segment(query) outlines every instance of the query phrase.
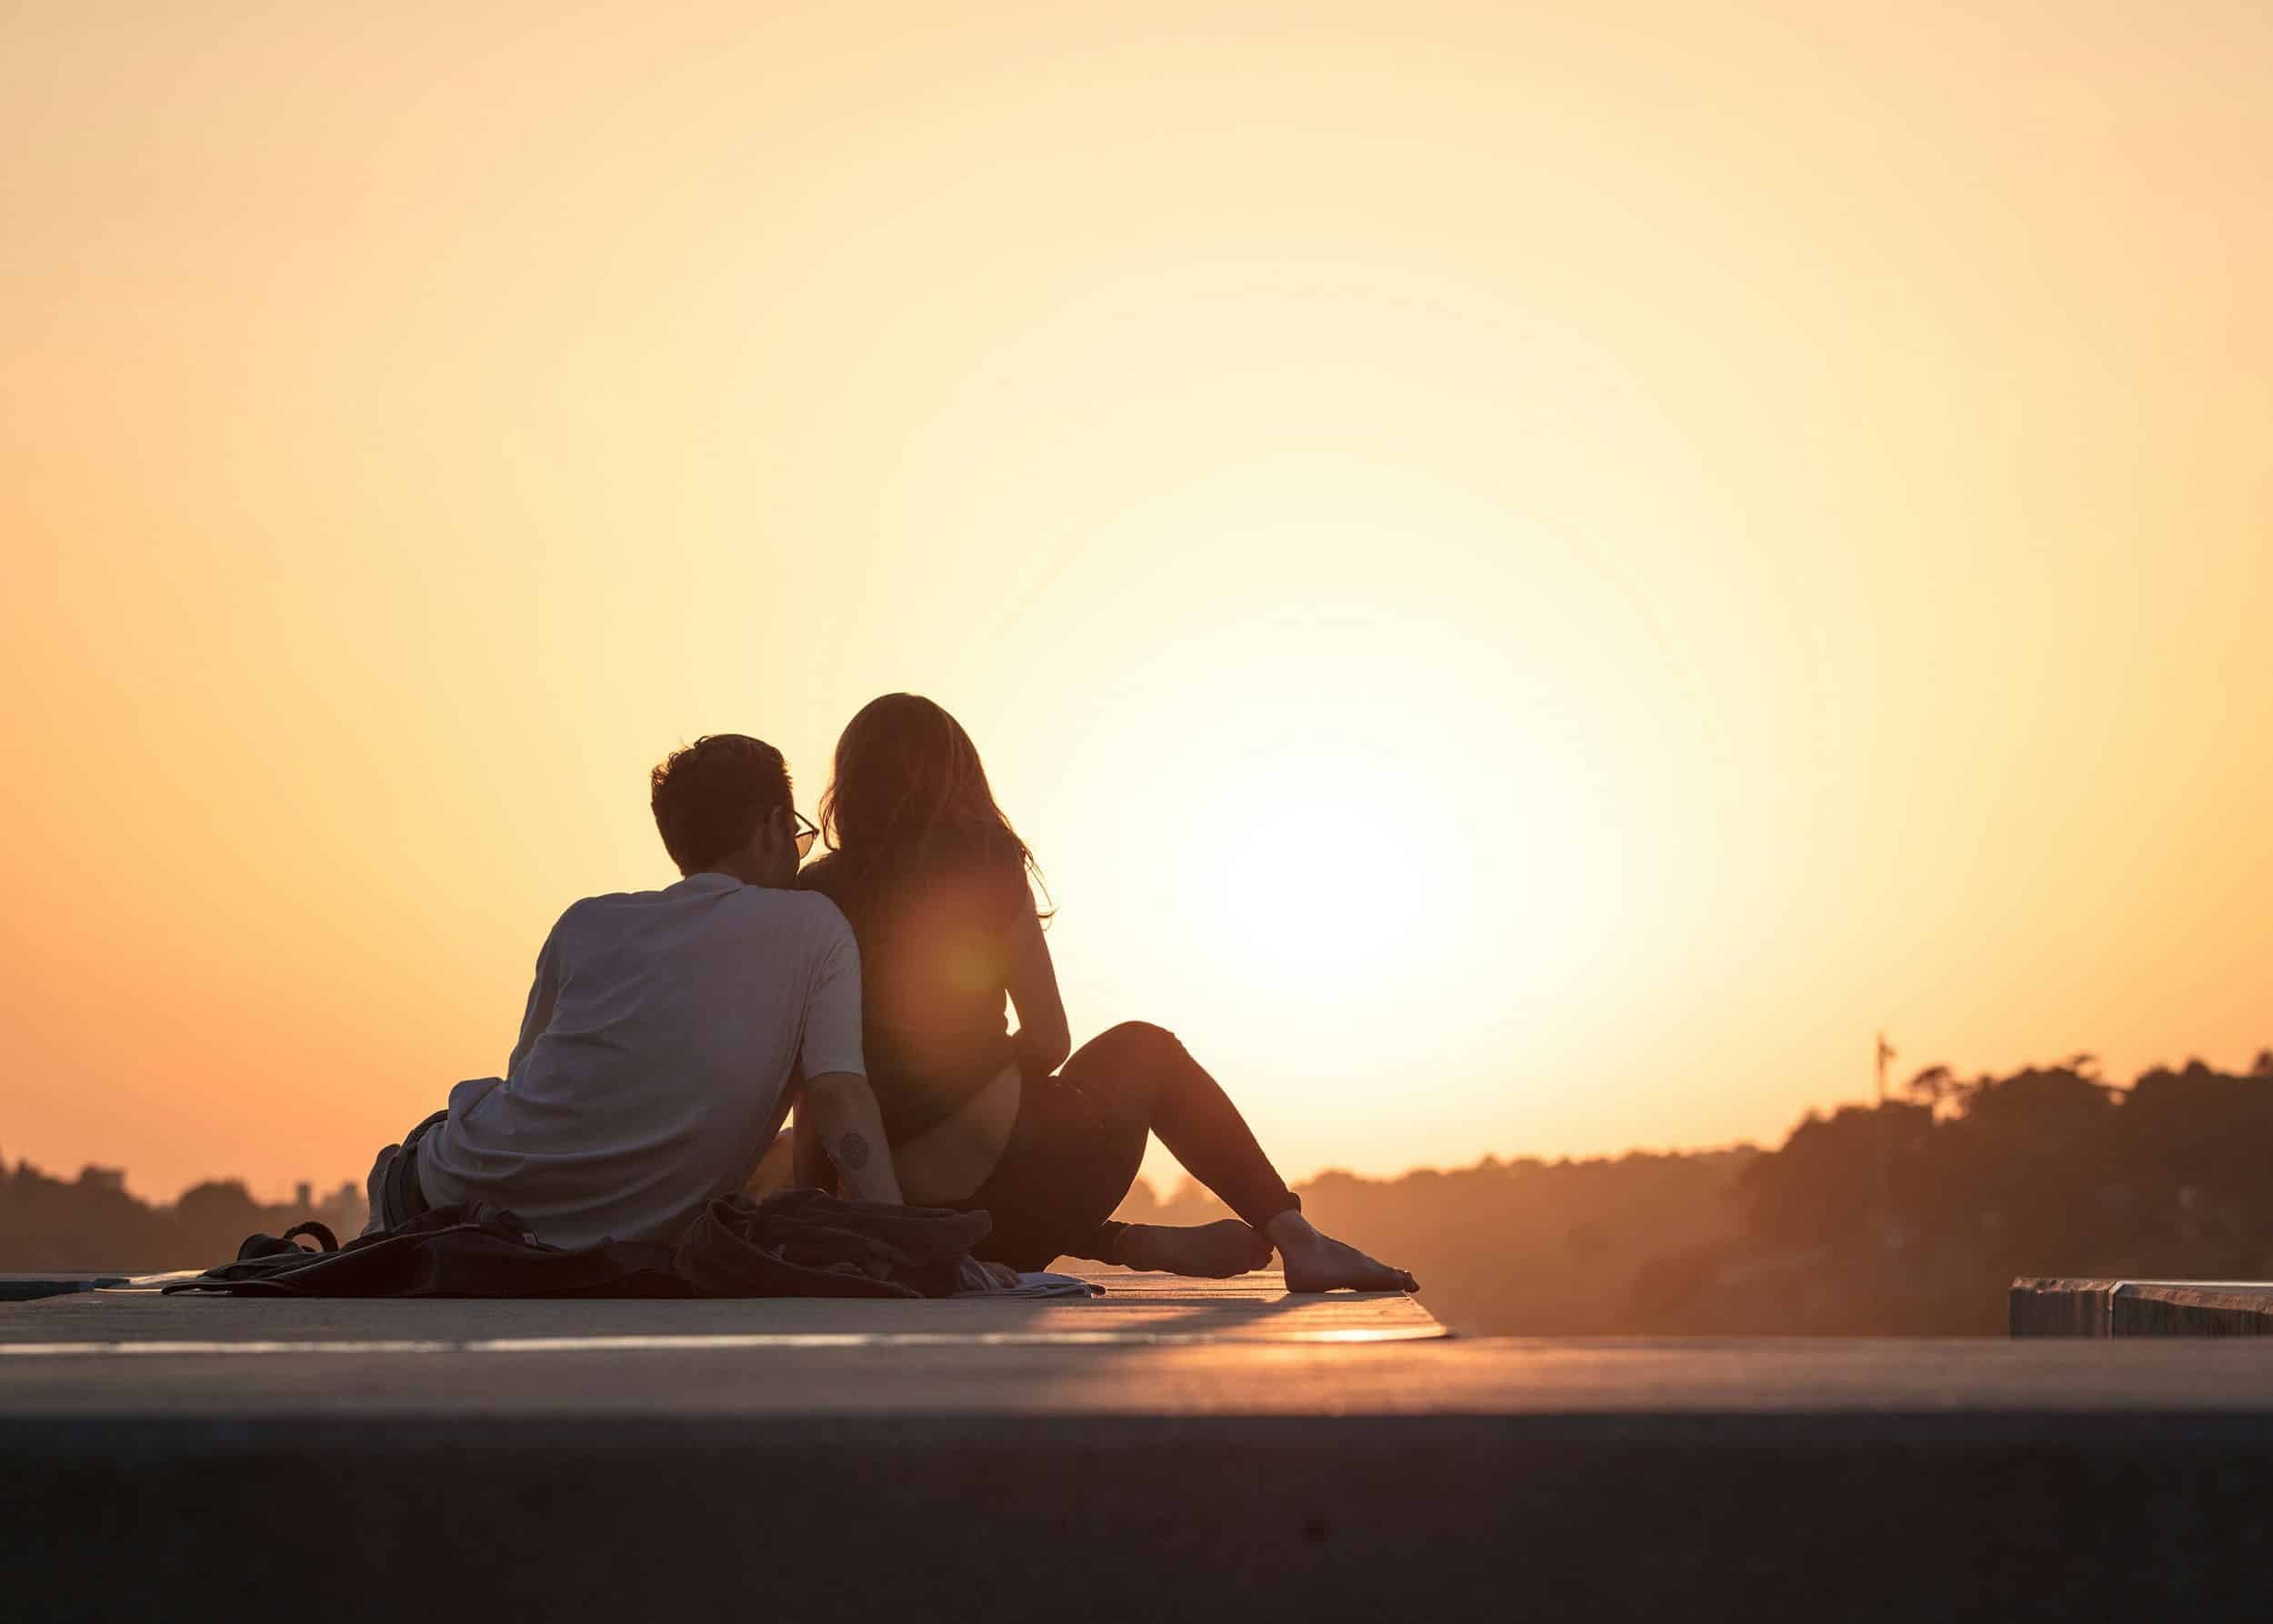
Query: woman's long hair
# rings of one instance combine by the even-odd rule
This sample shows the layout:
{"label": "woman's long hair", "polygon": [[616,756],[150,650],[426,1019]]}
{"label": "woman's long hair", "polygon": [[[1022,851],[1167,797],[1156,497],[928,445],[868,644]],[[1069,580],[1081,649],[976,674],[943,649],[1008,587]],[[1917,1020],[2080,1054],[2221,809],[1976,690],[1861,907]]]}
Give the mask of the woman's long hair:
{"label": "woman's long hair", "polygon": [[[819,823],[825,842],[869,885],[926,872],[941,866],[1013,863],[1048,891],[1032,853],[995,800],[982,763],[966,732],[944,707],[920,696],[894,692],[869,702],[847,723],[836,747],[830,784],[820,802]],[[1036,910],[1046,919],[1055,910]]]}

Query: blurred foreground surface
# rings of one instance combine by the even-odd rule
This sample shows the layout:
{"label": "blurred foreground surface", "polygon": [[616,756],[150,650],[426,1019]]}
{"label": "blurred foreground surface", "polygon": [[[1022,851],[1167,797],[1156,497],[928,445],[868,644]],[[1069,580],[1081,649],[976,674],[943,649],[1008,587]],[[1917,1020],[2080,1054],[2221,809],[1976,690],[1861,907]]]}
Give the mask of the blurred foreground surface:
{"label": "blurred foreground surface", "polygon": [[2258,1595],[2273,1479],[2273,1346],[2252,1342],[1448,1340],[1405,1298],[1289,1299],[1268,1275],[1217,1285],[1113,1273],[1101,1302],[275,1302],[91,1292],[0,1307],[0,1521],[11,1530],[11,1609],[31,1617],[680,1619],[732,1609],[786,1619],[1787,1618],[2226,1616]]}

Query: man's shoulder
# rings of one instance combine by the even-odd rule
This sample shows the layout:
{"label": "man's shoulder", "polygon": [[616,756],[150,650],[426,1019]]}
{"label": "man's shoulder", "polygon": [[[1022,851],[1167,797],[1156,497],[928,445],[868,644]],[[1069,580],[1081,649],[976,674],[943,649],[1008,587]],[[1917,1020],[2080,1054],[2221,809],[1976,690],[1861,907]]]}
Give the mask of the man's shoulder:
{"label": "man's shoulder", "polygon": [[641,927],[638,920],[683,920],[686,927],[701,933],[723,927],[730,932],[746,931],[777,947],[785,944],[800,944],[817,953],[851,937],[851,927],[834,902],[822,893],[746,885],[688,887],[685,884],[659,890],[607,893],[583,897],[569,905],[554,927],[555,937],[572,936],[590,940]]}
{"label": "man's shoulder", "polygon": [[556,921],[554,931],[558,934],[579,924],[595,922],[607,915],[627,908],[657,904],[666,897],[666,892],[650,890],[600,893],[576,898],[564,908]]}
{"label": "man's shoulder", "polygon": [[773,905],[782,910],[785,917],[793,919],[817,937],[832,940],[851,935],[850,925],[836,902],[824,892],[799,890],[763,891],[763,896],[776,900]]}
{"label": "man's shoulder", "polygon": [[713,888],[694,887],[684,881],[666,888],[606,892],[586,896],[569,903],[557,917],[551,933],[556,939],[605,940],[627,931],[652,928],[651,922],[709,913],[722,897],[738,896],[756,888],[729,885]]}
{"label": "man's shoulder", "polygon": [[776,937],[786,934],[822,945],[850,935],[850,927],[835,902],[826,895],[816,891],[748,886],[734,894],[735,909]]}

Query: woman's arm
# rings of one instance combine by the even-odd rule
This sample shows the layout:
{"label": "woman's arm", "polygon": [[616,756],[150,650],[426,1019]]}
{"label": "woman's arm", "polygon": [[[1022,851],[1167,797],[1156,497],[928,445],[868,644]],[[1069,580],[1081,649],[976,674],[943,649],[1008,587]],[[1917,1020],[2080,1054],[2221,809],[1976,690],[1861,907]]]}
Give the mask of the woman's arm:
{"label": "woman's arm", "polygon": [[1066,1014],[1046,938],[1038,918],[1028,905],[1011,924],[1008,939],[1007,989],[1020,1025],[1013,1038],[1022,1077],[1030,1079],[1052,1074],[1070,1053],[1070,1036]]}

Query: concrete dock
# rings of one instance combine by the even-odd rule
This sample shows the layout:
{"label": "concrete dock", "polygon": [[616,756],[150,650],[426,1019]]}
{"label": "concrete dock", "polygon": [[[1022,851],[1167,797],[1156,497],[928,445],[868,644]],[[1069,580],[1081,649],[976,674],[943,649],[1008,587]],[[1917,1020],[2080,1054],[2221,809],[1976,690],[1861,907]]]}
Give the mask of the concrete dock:
{"label": "concrete dock", "polygon": [[0,1307],[0,1510],[13,1618],[686,1619],[726,1612],[786,1619],[1849,1619],[2240,1616],[2260,1598],[2273,1511],[2273,1346],[2262,1342],[1973,1341],[1562,1342],[1452,1338],[1403,1298],[1289,1298],[1269,1275],[1217,1285],[1112,1273],[1096,1302],[293,1302],[85,1292]]}
{"label": "concrete dock", "polygon": [[2273,1334],[2273,1283],[2258,1281],[2174,1281],[2024,1278],[2013,1281],[2009,1302],[2009,1328],[2014,1337],[2173,1338],[2262,1337]]}

